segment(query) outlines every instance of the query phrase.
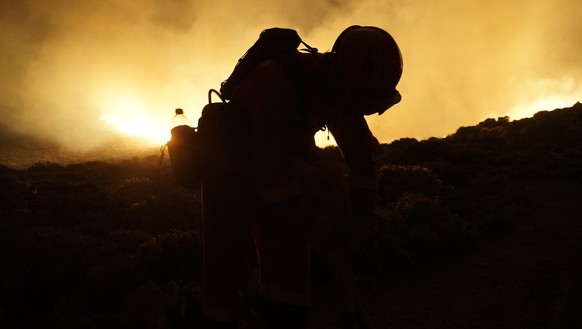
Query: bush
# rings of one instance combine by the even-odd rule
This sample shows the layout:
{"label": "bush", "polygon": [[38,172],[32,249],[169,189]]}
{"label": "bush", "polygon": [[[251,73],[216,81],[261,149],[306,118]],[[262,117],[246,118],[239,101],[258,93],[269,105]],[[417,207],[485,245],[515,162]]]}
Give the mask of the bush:
{"label": "bush", "polygon": [[391,204],[397,201],[399,198],[408,193],[421,193],[426,195],[435,196],[446,192],[447,188],[434,173],[429,169],[424,167],[412,165],[401,165],[385,164],[379,171],[379,184],[378,195],[381,205]]}
{"label": "bush", "polygon": [[0,218],[3,228],[0,235],[0,328],[43,327],[75,328],[84,327],[138,327],[175,327],[189,317],[190,324],[198,318],[200,309],[201,253],[199,195],[176,185],[167,164],[159,166],[156,158],[137,158],[115,163],[94,162],[64,166],[52,163],[37,163],[27,170],[2,172],[0,193],[10,198],[11,202],[2,204],[3,214]]}

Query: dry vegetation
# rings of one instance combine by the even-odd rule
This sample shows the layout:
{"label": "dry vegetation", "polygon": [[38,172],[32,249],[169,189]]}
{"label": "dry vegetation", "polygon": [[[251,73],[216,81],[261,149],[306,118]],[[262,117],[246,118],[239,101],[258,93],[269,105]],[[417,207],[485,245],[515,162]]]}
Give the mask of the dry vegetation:
{"label": "dry vegetation", "polygon": [[[374,229],[362,248],[354,256],[354,262],[374,324],[379,328],[459,328],[463,327],[484,328],[567,328],[570,323],[580,323],[571,310],[580,303],[581,282],[571,279],[582,272],[580,242],[582,210],[577,200],[582,181],[582,104],[571,108],[537,113],[534,118],[511,121],[507,118],[489,119],[471,127],[463,127],[447,138],[421,141],[404,139],[383,146],[379,156],[381,166],[379,204]],[[100,161],[63,165],[53,162],[41,162],[21,171],[0,165],[0,328],[196,328],[200,318],[201,251],[199,194],[176,186],[167,162],[159,165],[157,155],[118,161]],[[517,298],[531,299],[537,302],[504,304],[506,295],[487,295],[486,291],[500,284],[498,277],[511,277],[508,271],[518,261],[535,269]],[[329,296],[325,270],[315,264],[313,328],[333,327],[332,311],[326,313]],[[531,248],[522,249],[513,261],[505,257],[519,238],[529,241]],[[251,281],[242,307],[253,309],[253,285]],[[456,297],[468,295],[467,284],[482,287],[483,291],[461,301]],[[556,253],[539,260],[532,252],[541,246]],[[560,238],[544,237],[549,222]],[[255,263],[249,251],[251,271]],[[252,328],[252,318],[243,325]]]}

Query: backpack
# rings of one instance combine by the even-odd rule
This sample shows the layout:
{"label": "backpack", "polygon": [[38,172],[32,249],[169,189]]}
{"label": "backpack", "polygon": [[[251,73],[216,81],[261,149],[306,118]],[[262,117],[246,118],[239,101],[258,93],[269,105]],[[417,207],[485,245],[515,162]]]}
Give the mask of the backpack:
{"label": "backpack", "polygon": [[271,59],[276,60],[286,68],[289,73],[295,72],[289,67],[292,56],[298,52],[299,45],[303,44],[308,52],[314,54],[318,52],[318,48],[313,48],[303,41],[295,30],[284,28],[271,28],[262,31],[258,39],[239,60],[229,78],[222,83],[220,88],[220,92],[225,99],[230,100],[234,89],[240,83],[260,64]]}
{"label": "backpack", "polygon": [[[245,157],[247,148],[243,146],[248,130],[247,118],[243,110],[234,110],[234,105],[224,99],[218,91],[211,89],[208,94],[208,104],[204,106],[196,127],[181,125],[171,129],[171,139],[162,147],[160,164],[164,154],[164,150],[167,146],[171,166],[176,182],[183,187],[195,189],[199,188],[208,169],[219,164],[226,164],[233,163]],[[212,102],[212,94],[219,95],[221,102]]]}
{"label": "backpack", "polygon": [[[181,129],[173,128],[171,140],[166,144],[168,151],[173,172],[178,184],[187,188],[199,188],[203,180],[206,168],[211,167],[218,162],[227,161],[246,161],[245,153],[247,148],[241,144],[248,129],[247,118],[241,115],[245,112],[236,109],[234,104],[230,102],[234,88],[244,80],[254,69],[267,60],[276,60],[296,79],[297,70],[293,70],[293,56],[299,52],[298,48],[300,44],[304,45],[309,53],[315,54],[319,51],[303,42],[295,30],[283,28],[271,28],[262,31],[258,39],[238,61],[233,71],[226,81],[221,83],[220,92],[210,88],[208,95],[208,104],[204,107],[197,127],[181,127]],[[219,95],[221,102],[212,102],[212,93]]]}

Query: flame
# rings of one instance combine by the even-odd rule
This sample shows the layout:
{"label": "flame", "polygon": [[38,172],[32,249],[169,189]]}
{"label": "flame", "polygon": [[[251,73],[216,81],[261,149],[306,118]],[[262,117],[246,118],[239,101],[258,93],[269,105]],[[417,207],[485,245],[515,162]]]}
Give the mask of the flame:
{"label": "flame", "polygon": [[170,139],[170,133],[166,126],[157,122],[148,114],[147,108],[139,98],[131,95],[124,95],[116,98],[111,103],[104,106],[107,110],[98,120],[105,122],[113,127],[118,132],[128,136],[141,138],[145,142],[150,142],[155,145],[159,145],[160,143],[164,143]]}
{"label": "flame", "polygon": [[521,92],[517,104],[508,111],[508,116],[512,119],[519,119],[529,117],[540,111],[550,111],[555,109],[568,107],[573,105],[582,99],[582,86],[576,84],[575,80],[571,78],[565,78],[561,80],[542,79],[526,85],[525,90]]}
{"label": "flame", "polygon": [[555,109],[568,107],[574,105],[577,101],[575,98],[564,95],[551,95],[547,96],[544,96],[516,106],[510,110],[508,116],[513,119],[518,119],[525,118],[533,116],[537,112],[546,110],[550,111]]}

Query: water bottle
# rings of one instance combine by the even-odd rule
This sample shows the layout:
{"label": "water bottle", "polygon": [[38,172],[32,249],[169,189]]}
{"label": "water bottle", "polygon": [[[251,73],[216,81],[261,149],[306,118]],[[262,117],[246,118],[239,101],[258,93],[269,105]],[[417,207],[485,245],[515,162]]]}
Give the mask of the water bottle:
{"label": "water bottle", "polygon": [[194,127],[193,129],[189,119],[184,113],[183,109],[179,108],[175,108],[175,114],[170,124],[171,130],[171,139],[176,145],[180,145],[189,143],[191,136],[194,132]]}
{"label": "water bottle", "polygon": [[171,127],[172,131],[175,128],[182,126],[186,126],[191,127],[191,123],[187,116],[184,113],[183,109],[179,108],[178,108],[176,109],[175,110],[175,114],[171,122]]}
{"label": "water bottle", "polygon": [[191,123],[181,108],[176,108],[174,117],[171,121],[171,139],[168,143],[168,150],[171,164],[177,183],[186,187],[197,187],[200,183],[200,167],[199,144],[196,129],[192,127]]}

